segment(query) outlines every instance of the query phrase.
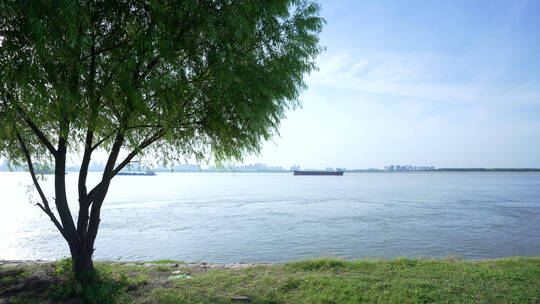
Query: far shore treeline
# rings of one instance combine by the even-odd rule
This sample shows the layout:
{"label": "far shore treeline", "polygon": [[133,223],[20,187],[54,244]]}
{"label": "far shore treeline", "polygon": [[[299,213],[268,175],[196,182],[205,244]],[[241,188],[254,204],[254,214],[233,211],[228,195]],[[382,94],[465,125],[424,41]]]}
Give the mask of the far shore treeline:
{"label": "far shore treeline", "polygon": [[[337,169],[335,170],[352,173],[540,173],[540,168],[436,168],[428,170],[396,170],[376,169]],[[299,169],[294,167],[289,168],[268,166],[227,166],[219,167],[213,166],[205,168],[198,165],[181,165],[183,166],[165,167],[161,166],[156,168],[144,168],[157,172],[168,172],[173,173],[192,172],[244,172],[248,173],[252,172],[265,173],[292,172]],[[0,165],[0,172],[28,172],[27,168],[23,166],[15,166],[4,163]],[[67,166],[67,172],[79,172],[80,168],[73,166]],[[48,172],[47,168],[53,168],[53,165],[43,165],[41,172],[46,173]],[[102,168],[91,169],[90,167],[89,172],[101,172]],[[319,170],[321,171],[330,170],[330,168],[325,169],[304,169],[307,170]]]}

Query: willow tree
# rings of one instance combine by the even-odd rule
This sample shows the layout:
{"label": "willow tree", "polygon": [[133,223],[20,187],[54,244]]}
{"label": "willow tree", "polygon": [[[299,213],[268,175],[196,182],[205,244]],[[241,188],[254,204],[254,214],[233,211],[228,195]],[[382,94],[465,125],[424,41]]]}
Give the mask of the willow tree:
{"label": "willow tree", "polygon": [[[305,86],[303,76],[314,69],[314,58],[322,50],[317,39],[324,22],[318,15],[318,5],[308,0],[187,0],[183,1],[163,0],[116,1],[112,0],[2,0],[0,6],[0,156],[27,166],[40,199],[37,205],[49,217],[68,244],[77,274],[93,271],[92,257],[102,209],[112,178],[136,156],[143,154],[169,161],[189,157],[211,157],[217,160],[240,159],[245,154],[259,151],[261,141],[275,134],[285,111],[299,105],[298,95]],[[78,179],[78,214],[71,211],[66,194],[66,157],[79,154],[80,168]],[[93,187],[87,186],[88,167],[93,155],[98,150],[106,152],[108,156],[101,180]],[[35,164],[49,161],[54,165],[54,193],[45,193],[36,176]]]}

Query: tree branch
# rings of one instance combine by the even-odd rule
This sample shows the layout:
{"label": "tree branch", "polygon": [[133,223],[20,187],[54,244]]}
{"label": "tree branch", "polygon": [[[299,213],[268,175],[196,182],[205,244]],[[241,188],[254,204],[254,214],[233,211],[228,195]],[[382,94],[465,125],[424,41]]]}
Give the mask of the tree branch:
{"label": "tree branch", "polygon": [[91,147],[93,138],[93,132],[89,128],[87,132],[85,143],[85,147],[82,161],[81,166],[79,173],[78,185],[79,199],[79,215],[77,221],[77,231],[79,235],[79,238],[82,242],[86,233],[86,228],[88,224],[88,207],[86,206],[87,190],[86,183],[88,172],[89,164],[91,159],[92,149]]}
{"label": "tree branch", "polygon": [[[160,130],[145,140],[133,151],[113,170],[111,178],[117,175],[117,173],[121,170],[142,150],[147,147],[151,144],[156,141],[164,135],[164,130]],[[85,200],[85,207],[87,208],[93,200],[95,196],[102,186],[103,185],[103,181],[95,186],[88,194]]]}
{"label": "tree branch", "polygon": [[61,221],[64,228],[64,232],[67,237],[66,241],[68,242],[71,251],[80,246],[80,241],[72,215],[69,206],[66,193],[66,180],[65,176],[66,172],[67,139],[70,124],[66,117],[66,113],[62,113],[59,129],[58,140],[57,154],[55,157],[55,177],[54,181],[55,193],[55,204]]}
{"label": "tree branch", "polygon": [[88,98],[90,109],[88,120],[88,126],[86,135],[84,152],[79,173],[78,187],[79,191],[79,215],[77,221],[77,231],[81,242],[84,242],[88,225],[89,216],[89,212],[86,200],[88,195],[86,183],[91,156],[94,149],[92,145],[94,136],[94,129],[95,118],[98,112],[99,102],[99,98],[96,97],[95,92],[96,60],[96,34],[94,30],[92,37],[93,42],[91,46],[90,55],[90,67],[88,85],[89,96]]}
{"label": "tree branch", "polygon": [[102,179],[89,193],[85,201],[88,206],[92,201],[94,197],[101,187],[112,178],[111,174],[112,174],[117,158],[124,141],[124,133],[127,128],[126,126],[127,122],[119,129],[121,130],[116,131],[116,137],[112,147],[104,170]]}
{"label": "tree branch", "polygon": [[79,195],[79,202],[85,199],[87,195],[86,182],[90,160],[91,160],[93,133],[90,129],[87,131],[85,143],[85,147],[81,164],[81,167],[79,171],[78,187]]}
{"label": "tree branch", "polygon": [[145,70],[142,74],[138,75],[138,78],[142,79],[146,78],[146,77],[151,70],[159,63],[159,57],[155,57],[152,61],[150,61]]}
{"label": "tree branch", "polygon": [[50,15],[48,11],[45,10],[45,14],[53,26],[55,30],[65,46],[66,46],[66,48],[70,49],[70,47],[63,35],[63,31],[59,29],[57,24],[54,21]]}
{"label": "tree branch", "polygon": [[43,133],[35,123],[29,118],[28,117],[22,108],[18,105],[16,105],[17,110],[26,124],[30,127],[33,132],[46,147],[53,156],[56,156],[57,152],[53,145],[52,144]]}
{"label": "tree branch", "polygon": [[88,84],[90,112],[88,116],[88,126],[86,134],[84,151],[80,169],[78,183],[79,199],[80,205],[86,197],[87,193],[86,185],[86,181],[88,170],[89,163],[91,159],[93,138],[94,132],[93,133],[94,118],[96,110],[96,105],[94,93],[94,80],[96,71],[95,32],[92,35],[93,42],[91,49],[90,67]]}
{"label": "tree branch", "polygon": [[165,134],[165,131],[166,130],[162,129],[157,132],[151,136],[146,139],[133,150],[112,172],[112,177],[113,177],[121,170],[141,151],[159,139]]}
{"label": "tree branch", "polygon": [[149,125],[151,124],[146,125],[142,124],[144,125],[137,125],[129,126],[127,129],[145,128],[161,128],[164,126],[160,125]]}
{"label": "tree branch", "polygon": [[107,135],[92,146],[91,145],[91,150],[95,150],[98,147],[106,140],[116,133],[116,130],[115,132],[111,132],[111,133]]}
{"label": "tree branch", "polygon": [[91,194],[89,194],[85,202],[89,206],[92,202],[92,206],[87,227],[82,245],[83,250],[88,250],[92,249],[97,233],[100,221],[100,210],[108,189],[112,176],[112,172],[119,153],[125,139],[124,134],[127,123],[127,117],[125,117],[124,123],[118,132],[107,161],[101,182],[92,189]]}
{"label": "tree branch", "polygon": [[[125,41],[118,44],[109,46],[107,47],[97,48],[96,50],[96,54],[98,54],[98,55],[109,51],[121,48],[129,48],[130,44],[130,41]],[[82,58],[85,59],[89,56],[86,56]]]}
{"label": "tree branch", "polygon": [[17,138],[22,150],[26,160],[31,177],[36,188],[43,203],[43,205],[38,203],[37,206],[41,209],[46,213],[57,228],[64,238],[66,238],[63,227],[59,222],[50,208],[49,204],[36,176],[32,161],[31,156],[27,147],[23,140],[18,131],[16,133]]}

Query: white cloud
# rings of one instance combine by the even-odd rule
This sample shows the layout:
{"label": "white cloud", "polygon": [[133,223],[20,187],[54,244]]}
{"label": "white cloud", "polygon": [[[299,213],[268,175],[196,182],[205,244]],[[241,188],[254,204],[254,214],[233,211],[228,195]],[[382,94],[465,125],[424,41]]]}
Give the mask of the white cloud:
{"label": "white cloud", "polygon": [[357,91],[375,94],[399,96],[436,101],[446,103],[510,106],[511,103],[540,105],[540,92],[537,85],[533,85],[516,89],[512,87],[502,88],[496,80],[500,75],[505,73],[504,67],[499,66],[487,69],[480,66],[470,66],[471,58],[441,58],[429,54],[405,55],[390,54],[374,56],[352,56],[347,53],[322,57],[319,64],[320,70],[307,78],[308,86],[320,86]]}

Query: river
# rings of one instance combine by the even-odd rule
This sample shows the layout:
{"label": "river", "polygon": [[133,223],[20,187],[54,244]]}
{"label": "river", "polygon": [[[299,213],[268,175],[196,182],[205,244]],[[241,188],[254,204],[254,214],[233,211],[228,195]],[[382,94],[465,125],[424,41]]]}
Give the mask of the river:
{"label": "river", "polygon": [[[188,261],[229,262],[282,262],[322,256],[332,256],[352,259],[369,257],[374,258],[410,257],[415,258],[439,258],[453,255],[469,259],[540,255],[540,174],[347,174],[340,176],[294,176],[290,173],[158,173],[158,176],[119,176],[114,179],[102,210],[102,219],[94,257],[99,260],[142,260],[174,259]],[[55,259],[68,256],[67,246],[48,218],[31,202],[37,199],[29,187],[31,181],[27,172],[0,172],[0,259]],[[76,211],[76,190],[77,172],[66,175],[72,212]],[[52,176],[45,176],[43,187],[49,196],[53,196]],[[90,173],[89,182],[97,183],[100,173]]]}

